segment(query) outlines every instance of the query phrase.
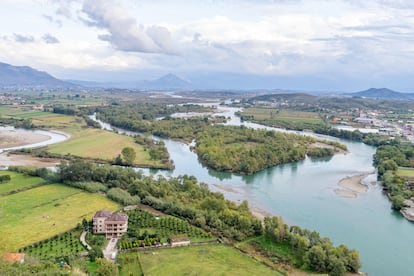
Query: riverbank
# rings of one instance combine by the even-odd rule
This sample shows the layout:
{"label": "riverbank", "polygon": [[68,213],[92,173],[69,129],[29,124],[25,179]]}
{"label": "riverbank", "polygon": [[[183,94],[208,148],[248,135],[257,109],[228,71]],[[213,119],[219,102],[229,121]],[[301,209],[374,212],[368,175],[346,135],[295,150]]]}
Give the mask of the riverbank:
{"label": "riverbank", "polygon": [[338,182],[338,186],[339,186],[345,189],[336,189],[334,190],[337,195],[342,197],[349,198],[355,198],[359,195],[357,194],[366,193],[368,190],[368,186],[363,184],[362,185],[362,180],[371,174],[373,173],[372,172],[366,173],[347,177],[342,179]]}
{"label": "riverbank", "polygon": [[[262,221],[263,221],[265,217],[272,217],[273,215],[269,212],[256,206],[253,206],[249,204],[249,209],[252,214],[257,218]],[[218,189],[226,192],[227,193],[240,193],[240,192],[233,188],[222,184],[211,184]],[[240,201],[237,202],[233,200],[233,202],[237,204],[238,206],[240,203]]]}
{"label": "riverbank", "polygon": [[17,129],[13,129],[9,130],[0,130],[0,149],[13,147],[24,146],[30,144],[41,143],[52,139],[52,137],[48,135],[44,134],[37,133],[30,131],[23,130]]}
{"label": "riverbank", "polygon": [[4,153],[0,153],[0,165],[5,167],[14,166],[18,166],[41,167],[53,167],[57,166],[60,162],[60,160],[59,159],[47,158],[40,158],[25,154],[26,155],[19,154],[15,154],[8,152],[2,152]]}

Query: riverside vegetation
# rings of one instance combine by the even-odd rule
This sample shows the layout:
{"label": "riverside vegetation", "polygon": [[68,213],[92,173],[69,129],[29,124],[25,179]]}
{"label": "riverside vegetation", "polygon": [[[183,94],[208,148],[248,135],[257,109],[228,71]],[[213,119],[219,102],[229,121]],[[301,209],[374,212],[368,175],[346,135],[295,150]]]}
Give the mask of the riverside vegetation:
{"label": "riverside vegetation", "polygon": [[[195,151],[202,163],[218,171],[225,171],[243,174],[251,174],[272,166],[296,161],[304,159],[306,155],[314,157],[322,157],[331,156],[339,150],[346,150],[345,146],[338,143],[317,140],[313,138],[294,134],[280,133],[274,131],[256,130],[243,127],[217,125],[224,122],[224,118],[216,117],[208,117],[176,118],[166,117],[161,120],[153,120],[153,116],[167,113],[162,106],[155,109],[164,111],[157,114],[145,115],[148,108],[135,105],[116,106],[102,107],[95,109],[99,118],[116,126],[123,128],[187,142],[196,141]],[[319,146],[313,146],[318,142]],[[135,113],[139,115],[128,115]]]}
{"label": "riverside vegetation", "polygon": [[409,184],[408,180],[413,178],[409,175],[400,173],[402,171],[401,167],[414,168],[414,146],[411,144],[401,142],[397,140],[388,142],[390,143],[378,147],[374,156],[374,164],[377,168],[378,176],[382,181],[384,188],[387,192],[394,208],[399,210],[405,207],[404,201],[413,197],[414,197],[414,187]]}

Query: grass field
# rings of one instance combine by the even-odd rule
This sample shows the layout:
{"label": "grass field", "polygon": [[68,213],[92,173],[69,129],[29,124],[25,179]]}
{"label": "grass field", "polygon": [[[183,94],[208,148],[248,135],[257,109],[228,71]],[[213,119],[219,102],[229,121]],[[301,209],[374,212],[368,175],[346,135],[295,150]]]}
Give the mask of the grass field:
{"label": "grass field", "polygon": [[281,275],[276,271],[258,262],[234,248],[229,246],[221,245],[204,245],[198,246],[183,247],[145,252],[138,252],[144,275],[236,275],[240,276],[245,275]]}
{"label": "grass field", "polygon": [[411,168],[399,167],[396,173],[398,176],[403,177],[414,178],[414,168]]}
{"label": "grass field", "polygon": [[117,263],[120,264],[119,275],[120,276],[139,276],[143,275],[140,264],[139,260],[138,253],[134,252],[135,253],[123,253],[118,255],[117,258]]}
{"label": "grass field", "polygon": [[16,191],[27,188],[41,183],[45,181],[44,179],[37,177],[25,176],[25,175],[9,171],[0,171],[0,175],[10,175],[11,179],[9,182],[4,183],[0,183],[0,195],[14,191]]}
{"label": "grass field", "polygon": [[130,147],[135,149],[136,155],[135,164],[140,165],[147,164],[151,164],[155,163],[150,158],[149,153],[140,145],[134,142],[132,137],[117,134],[113,132],[97,129],[85,128],[79,128],[77,129],[71,129],[72,139],[58,144],[52,145],[47,148],[49,152],[63,155],[70,154],[75,156],[107,160],[112,160],[118,156],[124,147]]}
{"label": "grass field", "polygon": [[39,111],[36,111],[32,112],[26,112],[13,115],[16,117],[23,118],[33,118],[49,116],[53,114],[54,113],[48,112]]}
{"label": "grass field", "polygon": [[9,247],[15,250],[22,247],[66,231],[74,227],[85,218],[90,219],[97,210],[105,209],[110,210],[117,210],[120,206],[101,195],[88,193],[77,189],[57,184],[50,184],[7,196],[1,197],[0,206],[0,236],[8,236]]}
{"label": "grass field", "polygon": [[311,123],[318,123],[322,124],[323,122],[318,113],[314,112],[306,112],[291,110],[279,109],[257,108],[247,108],[243,110],[243,115],[252,116],[257,120],[272,120],[270,119],[278,120],[294,122]]}
{"label": "grass field", "polygon": [[84,121],[80,118],[77,118],[73,116],[64,115],[52,113],[47,113],[48,115],[41,116],[35,117],[32,118],[32,123],[37,126],[41,127],[50,128],[67,128],[72,126],[76,124],[82,123]]}

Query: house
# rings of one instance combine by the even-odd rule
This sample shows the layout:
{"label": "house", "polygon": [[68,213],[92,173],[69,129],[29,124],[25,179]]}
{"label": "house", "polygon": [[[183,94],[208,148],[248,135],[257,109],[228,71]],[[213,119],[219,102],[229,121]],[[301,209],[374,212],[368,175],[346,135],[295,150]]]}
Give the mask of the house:
{"label": "house", "polygon": [[108,211],[103,210],[96,212],[93,218],[93,234],[105,234],[107,239],[113,238],[117,238],[121,236],[127,232],[128,222],[128,215],[119,212],[112,213]]}
{"label": "house", "polygon": [[170,242],[171,247],[188,246],[190,245],[190,241],[187,235],[177,235],[179,236],[174,236],[169,239],[169,244]]}
{"label": "house", "polygon": [[24,263],[24,259],[26,254],[22,253],[5,253],[3,256],[3,260],[4,260],[10,263]]}

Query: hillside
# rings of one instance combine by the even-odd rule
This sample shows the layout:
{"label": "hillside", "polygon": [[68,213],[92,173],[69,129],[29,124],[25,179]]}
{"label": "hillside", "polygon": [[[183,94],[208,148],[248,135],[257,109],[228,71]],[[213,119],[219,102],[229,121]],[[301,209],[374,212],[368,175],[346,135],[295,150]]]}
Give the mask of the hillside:
{"label": "hillside", "polygon": [[363,91],[352,93],[348,93],[347,95],[355,97],[360,97],[378,99],[399,100],[414,100],[414,93],[403,93],[391,90],[387,88],[370,88],[370,89]]}
{"label": "hillside", "polygon": [[39,71],[30,67],[26,66],[15,66],[8,64],[0,62],[0,87],[35,87],[42,86],[40,87],[61,88],[65,88],[74,87],[75,85],[58,79],[45,72]]}

